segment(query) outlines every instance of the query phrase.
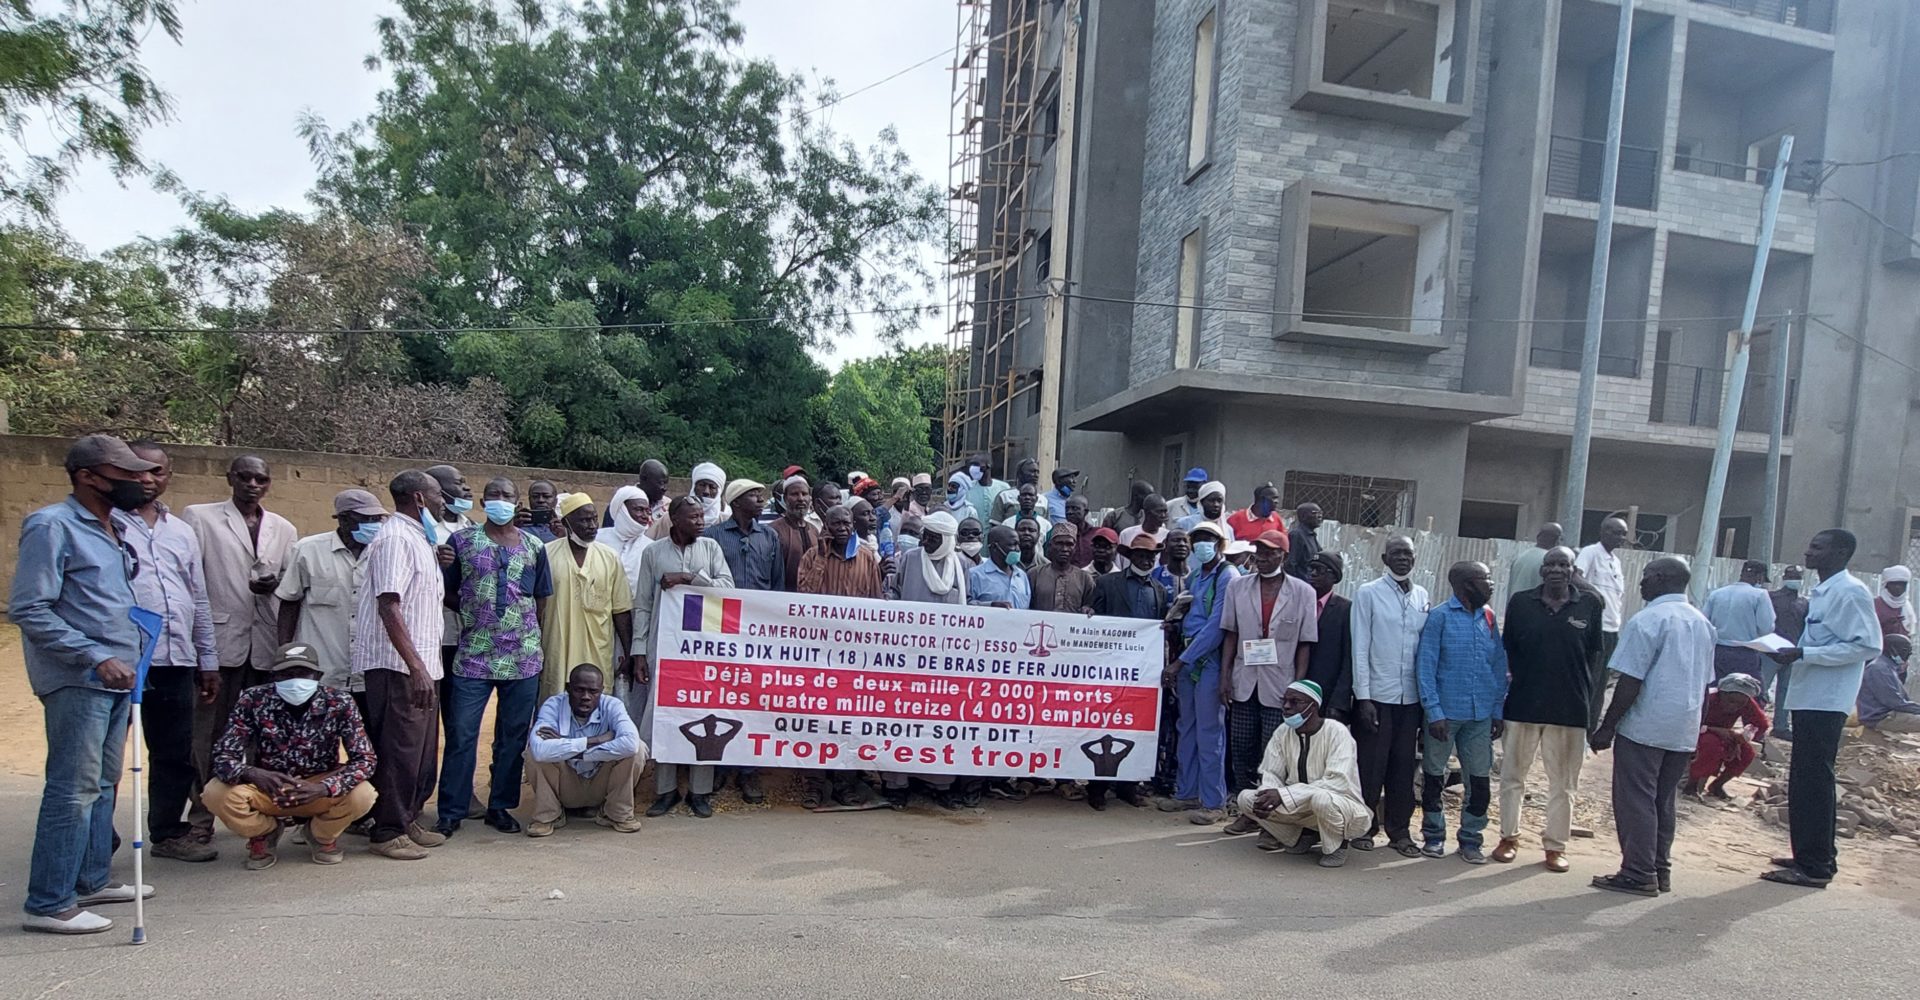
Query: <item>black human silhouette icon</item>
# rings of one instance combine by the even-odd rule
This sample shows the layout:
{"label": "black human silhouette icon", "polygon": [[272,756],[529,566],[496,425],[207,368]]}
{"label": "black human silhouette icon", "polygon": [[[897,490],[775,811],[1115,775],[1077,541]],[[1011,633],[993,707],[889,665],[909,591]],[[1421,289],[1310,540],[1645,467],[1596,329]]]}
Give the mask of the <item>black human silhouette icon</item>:
{"label": "black human silhouette icon", "polygon": [[1113,778],[1117,776],[1120,765],[1136,746],[1135,741],[1106,734],[1101,737],[1081,745],[1080,749],[1094,765],[1096,776],[1100,778]]}
{"label": "black human silhouette icon", "polygon": [[726,746],[738,733],[744,725],[740,721],[709,714],[701,718],[682,724],[679,728],[693,746],[696,754],[696,760],[701,762],[722,761]]}

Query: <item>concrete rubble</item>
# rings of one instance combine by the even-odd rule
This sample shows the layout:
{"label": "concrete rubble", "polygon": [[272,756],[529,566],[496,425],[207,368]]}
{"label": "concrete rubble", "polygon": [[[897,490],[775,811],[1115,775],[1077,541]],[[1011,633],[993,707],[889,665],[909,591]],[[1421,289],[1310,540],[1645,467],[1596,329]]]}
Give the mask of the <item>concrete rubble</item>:
{"label": "concrete rubble", "polygon": [[[1836,760],[1837,807],[1836,834],[1849,839],[1863,834],[1885,836],[1904,843],[1920,843],[1920,743],[1907,737],[1871,733],[1850,728]],[[1776,778],[1763,781],[1747,807],[1770,824],[1788,826],[1788,791],[1787,768],[1781,767]],[[1770,741],[1769,750],[1782,745],[1777,741]]]}

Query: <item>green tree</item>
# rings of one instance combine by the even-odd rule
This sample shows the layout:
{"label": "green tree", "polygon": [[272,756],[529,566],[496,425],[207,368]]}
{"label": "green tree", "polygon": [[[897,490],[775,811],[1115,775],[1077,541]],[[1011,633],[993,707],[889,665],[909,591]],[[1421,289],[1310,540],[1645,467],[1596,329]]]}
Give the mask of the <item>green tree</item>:
{"label": "green tree", "polygon": [[[496,374],[514,399],[514,436],[533,461],[624,470],[643,457],[660,456],[676,466],[729,454],[743,468],[768,470],[809,455],[809,401],[826,383],[805,349],[850,329],[853,315],[884,308],[883,335],[911,326],[928,277],[912,263],[942,223],[938,192],[914,175],[890,132],[864,150],[833,134],[809,110],[802,82],[737,52],[742,33],[728,0],[514,0],[400,0],[398,15],[381,21],[378,61],[392,78],[370,120],[337,134],[310,120],[307,135],[324,167],[319,198],[360,220],[394,219],[423,236],[433,269],[419,281],[424,313],[435,326],[498,329],[409,342],[415,373],[428,379]],[[540,332],[551,325],[601,329]]]}
{"label": "green tree", "polygon": [[930,442],[930,424],[915,384],[901,376],[901,355],[850,362],[834,374],[828,388],[812,402],[813,429],[817,445],[815,468],[826,470],[866,469],[874,475],[888,477],[932,470],[937,452]]}
{"label": "green tree", "polygon": [[[0,205],[45,218],[78,162],[102,156],[118,178],[143,173],[149,168],[138,150],[139,133],[169,115],[169,100],[138,60],[142,43],[155,27],[177,42],[181,26],[173,0],[0,0],[0,125],[14,141],[15,156],[0,156]],[[51,135],[52,148],[28,141],[29,133],[36,139]]]}

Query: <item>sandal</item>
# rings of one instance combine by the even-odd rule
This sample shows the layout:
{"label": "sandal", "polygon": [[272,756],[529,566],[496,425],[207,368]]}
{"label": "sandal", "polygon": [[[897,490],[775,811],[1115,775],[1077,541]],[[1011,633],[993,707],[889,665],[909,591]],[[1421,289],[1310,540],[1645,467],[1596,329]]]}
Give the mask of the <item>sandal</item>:
{"label": "sandal", "polygon": [[1761,875],[1761,879],[1779,884],[1808,888],[1825,888],[1832,880],[1809,875],[1797,867],[1771,870]]}
{"label": "sandal", "polygon": [[1660,894],[1656,883],[1637,883],[1623,878],[1617,874],[1593,876],[1590,884],[1594,888],[1651,898],[1655,898]]}
{"label": "sandal", "polygon": [[1390,842],[1389,847],[1405,858],[1416,858],[1421,857],[1423,853],[1420,847],[1408,839],[1406,840],[1398,840]]}

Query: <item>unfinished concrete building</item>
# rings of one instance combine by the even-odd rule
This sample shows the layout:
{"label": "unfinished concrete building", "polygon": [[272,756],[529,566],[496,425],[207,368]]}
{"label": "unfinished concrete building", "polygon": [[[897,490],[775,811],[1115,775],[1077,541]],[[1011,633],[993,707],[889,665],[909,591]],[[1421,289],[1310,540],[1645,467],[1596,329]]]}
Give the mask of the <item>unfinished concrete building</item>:
{"label": "unfinished concrete building", "polygon": [[[1130,475],[1170,488],[1188,466],[1206,466],[1243,504],[1255,484],[1273,479],[1288,505],[1314,499],[1340,520],[1425,526],[1484,537],[1522,537],[1558,511],[1576,397],[1619,6],[1606,0],[962,0],[963,50],[979,60],[956,112],[964,247],[955,258],[954,344],[968,353],[953,394],[950,452],[1035,456],[1088,470],[1098,496],[1119,499]],[[1789,351],[1780,554],[1791,559],[1812,530],[1840,523],[1859,532],[1867,561],[1906,559],[1920,532],[1920,433],[1913,411],[1920,354],[1920,97],[1920,6],[1903,0],[1640,0],[1634,22],[1584,537],[1606,513],[1637,507],[1641,545],[1687,552],[1695,543],[1730,355],[1757,237],[1761,198],[1782,136],[1795,137],[1721,522],[1722,555],[1750,555],[1762,494],[1775,351]]]}

